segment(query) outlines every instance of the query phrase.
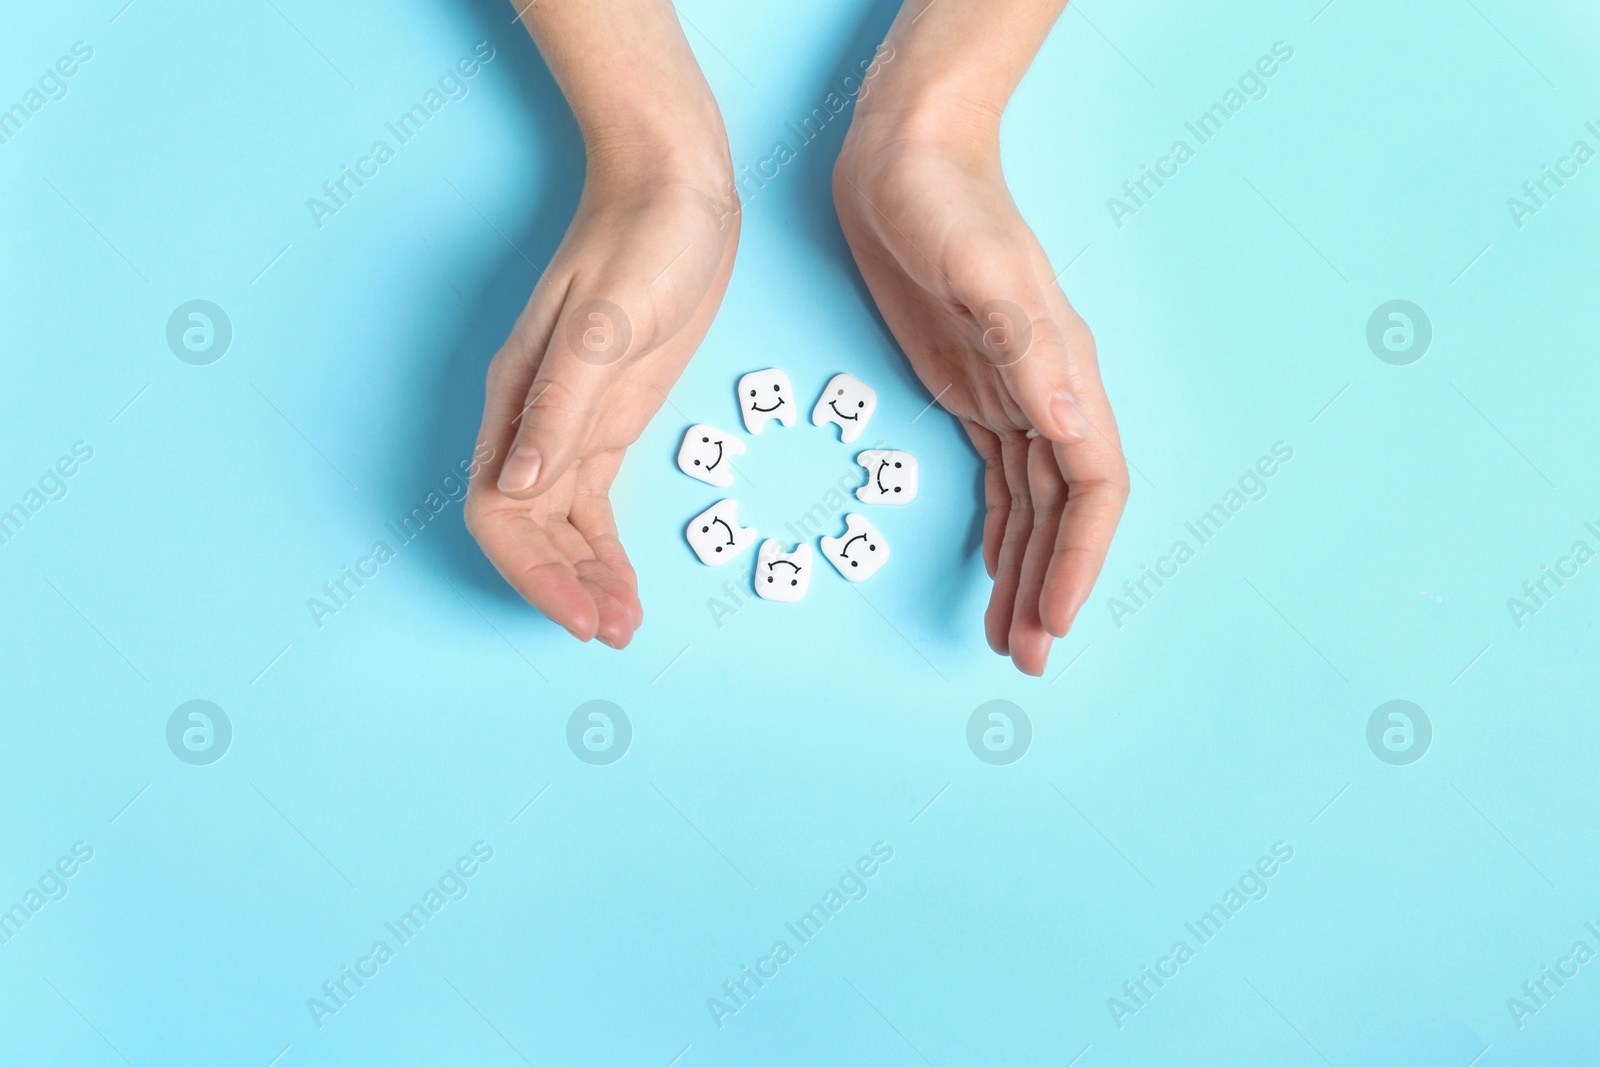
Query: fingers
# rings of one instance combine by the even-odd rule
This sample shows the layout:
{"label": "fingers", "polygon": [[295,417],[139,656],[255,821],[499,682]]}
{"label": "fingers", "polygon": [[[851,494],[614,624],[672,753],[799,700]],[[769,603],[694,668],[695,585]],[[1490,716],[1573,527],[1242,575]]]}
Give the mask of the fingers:
{"label": "fingers", "polygon": [[619,542],[607,491],[623,456],[621,449],[600,453],[576,466],[544,496],[528,502],[507,503],[491,489],[468,498],[467,525],[497,569],[524,599],[581,640],[596,638],[614,648],[626,647],[643,618],[635,573]]}
{"label": "fingers", "polygon": [[1043,674],[1053,637],[1041,620],[1041,595],[1055,546],[1064,509],[1068,500],[1068,486],[1052,453],[1052,443],[1041,437],[1027,441],[1026,469],[1032,507],[1032,523],[1020,569],[1008,641],[1010,654],[1019,669],[1030,675]]}
{"label": "fingers", "polygon": [[1094,340],[1060,288],[1052,283],[1045,295],[1055,321],[1063,324],[1067,336],[1068,368],[1075,392],[1093,433],[1085,440],[1058,442],[1053,450],[1054,461],[1070,488],[1041,595],[1040,614],[1045,629],[1059,637],[1066,634],[1089,595],[1100,573],[1129,494],[1128,466],[1122,453],[1116,420],[1100,377]]}
{"label": "fingers", "polygon": [[984,486],[986,509],[983,527],[982,554],[986,571],[992,580],[996,574],[1000,549],[1011,504],[1010,494],[1007,486],[999,436],[969,420],[962,419],[961,424],[985,465]]}
{"label": "fingers", "polygon": [[580,574],[617,603],[621,613],[616,621],[622,629],[607,625],[611,620],[603,619],[599,633],[616,647],[624,646],[643,621],[643,611],[637,588],[637,575],[620,542],[608,490],[622,456],[620,450],[603,454],[583,464],[578,470],[569,517],[572,527],[582,538],[592,561],[579,567]]}
{"label": "fingers", "polygon": [[1006,488],[1010,501],[994,570],[994,585],[985,618],[985,633],[991,648],[1001,655],[1009,655],[1011,626],[1023,561],[1033,522],[1027,465],[1028,441],[1019,434],[1000,439],[1001,458]]}
{"label": "fingers", "polygon": [[629,610],[621,598],[633,595],[624,582],[595,557],[587,555],[587,543],[572,526],[557,526],[552,531],[553,539],[569,558],[574,558],[573,569],[579,581],[594,603],[597,615],[594,637],[611,648],[621,649],[629,643],[634,631]]}
{"label": "fingers", "polygon": [[[1118,448],[1114,419],[1099,379],[1092,339],[1060,292],[1044,293],[1018,276],[1012,291],[1024,293],[1021,305],[1002,300],[982,302],[972,310],[976,324],[989,330],[980,337],[979,353],[995,367],[1023,421],[1039,432],[1031,443],[1020,446],[1002,441],[1000,448],[1004,492],[1011,500],[995,557],[993,511],[985,524],[985,561],[996,584],[985,622],[990,644],[1028,674],[1042,674],[1053,638],[1065,636],[1100,573],[1127,496],[1127,470]],[[969,429],[969,435],[986,463],[986,496],[992,509],[998,494],[991,485],[993,446]]]}
{"label": "fingers", "polygon": [[642,621],[634,574],[614,534],[596,534],[592,532],[603,521],[592,513],[602,505],[592,505],[582,522],[589,534],[573,523],[558,519],[541,522],[523,512],[502,509],[485,521],[475,522],[473,531],[486,555],[512,587],[540,612],[584,642],[596,638],[615,649],[625,647]]}
{"label": "fingers", "polygon": [[1059,637],[1065,635],[1098,578],[1128,497],[1129,483],[1125,462],[1105,438],[1077,444],[1054,445],[1052,459],[1071,488],[1060,521],[1049,566],[1042,583],[1040,618],[1045,629]]}
{"label": "fingers", "polygon": [[968,433],[986,464],[985,563],[995,583],[985,618],[985,634],[993,651],[1011,657],[1021,671],[1036,676],[1043,674],[1053,640],[1065,636],[1100,573],[1127,496],[1127,477],[1119,457],[1105,440],[1058,446],[1042,437],[1030,439],[1018,434],[1003,439],[978,426],[968,426]]}
{"label": "fingers", "polygon": [[525,514],[502,511],[484,521],[474,523],[473,533],[486,555],[509,584],[526,600],[547,617],[584,642],[599,634],[601,616],[592,585],[586,585],[572,563],[553,541],[545,528]]}
{"label": "fingers", "polygon": [[1042,290],[1019,275],[1013,278],[1014,291],[1025,293],[1018,321],[1026,320],[1027,337],[1011,336],[1012,349],[1004,360],[994,360],[1014,402],[1040,435],[1029,455],[1029,483],[1036,523],[1019,577],[1009,648],[1019,667],[1031,673],[1042,672],[1051,637],[1064,637],[1098,578],[1128,495],[1127,467],[1120,450],[1115,419],[1100,379],[1093,339],[1058,287],[1052,283]]}

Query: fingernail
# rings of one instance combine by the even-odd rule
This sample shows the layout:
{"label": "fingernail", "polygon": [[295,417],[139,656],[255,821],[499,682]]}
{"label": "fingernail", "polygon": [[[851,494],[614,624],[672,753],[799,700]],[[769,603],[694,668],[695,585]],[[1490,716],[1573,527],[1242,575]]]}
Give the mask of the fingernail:
{"label": "fingernail", "polygon": [[1071,393],[1060,392],[1053,397],[1050,404],[1051,412],[1062,432],[1067,437],[1082,440],[1088,439],[1093,432],[1076,399]]}
{"label": "fingernail", "polygon": [[516,492],[528,490],[535,482],[540,470],[542,458],[538,450],[525,446],[519,446],[512,451],[503,467],[498,480],[498,488],[504,492]]}
{"label": "fingernail", "polygon": [[620,650],[621,646],[608,636],[601,634],[596,637],[601,643],[615,650]]}

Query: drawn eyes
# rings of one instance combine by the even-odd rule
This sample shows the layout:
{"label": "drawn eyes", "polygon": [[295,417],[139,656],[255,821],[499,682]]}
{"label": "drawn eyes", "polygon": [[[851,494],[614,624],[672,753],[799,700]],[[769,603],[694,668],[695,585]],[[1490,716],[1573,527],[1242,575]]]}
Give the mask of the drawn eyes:
{"label": "drawn eyes", "polygon": [[[806,596],[809,585],[813,554],[811,546],[804,542],[799,543],[791,553],[786,553],[779,542],[769,539],[761,545],[758,555],[758,575],[761,570],[766,570],[765,581],[756,581],[755,591],[762,599],[790,603],[798,602]],[[779,566],[786,566],[791,569],[786,581],[775,573]]]}
{"label": "drawn eyes", "polygon": [[685,529],[685,535],[691,549],[702,563],[713,566],[721,565],[753,545],[756,539],[756,530],[737,525],[736,513],[738,506],[736,501],[725,499],[695,517]]}
{"label": "drawn eyes", "polygon": [[[729,486],[734,483],[730,469],[731,463],[723,460],[745,453],[745,444],[711,425],[699,424],[690,427],[686,432],[678,452],[677,463],[680,470],[702,482],[718,486]],[[717,452],[716,458],[706,458],[713,449]]]}
{"label": "drawn eyes", "polygon": [[[918,494],[918,465],[915,457],[907,452],[895,450],[868,450],[857,455],[857,463],[866,468],[868,473],[867,483],[855,491],[857,498],[867,503],[900,505],[910,503]],[[883,475],[892,471],[896,473],[886,484]]]}
{"label": "drawn eyes", "polygon": [[[760,434],[766,422],[775,420],[785,427],[793,425],[796,420],[791,382],[787,374],[775,367],[765,370],[749,372],[740,378],[735,395],[745,397],[748,402],[740,405],[746,430],[753,434]],[[770,403],[763,407],[759,400],[764,397]]]}
{"label": "drawn eyes", "polygon": [[826,384],[812,413],[812,422],[819,427],[831,421],[840,427],[840,440],[847,443],[855,441],[863,431],[866,423],[872,418],[877,402],[876,394],[869,386],[850,375],[841,373],[836,375]]}
{"label": "drawn eyes", "polygon": [[879,532],[861,515],[852,513],[845,516],[846,531],[843,537],[824,536],[821,540],[822,553],[846,579],[852,582],[866,581],[886,563],[890,554],[888,546]]}

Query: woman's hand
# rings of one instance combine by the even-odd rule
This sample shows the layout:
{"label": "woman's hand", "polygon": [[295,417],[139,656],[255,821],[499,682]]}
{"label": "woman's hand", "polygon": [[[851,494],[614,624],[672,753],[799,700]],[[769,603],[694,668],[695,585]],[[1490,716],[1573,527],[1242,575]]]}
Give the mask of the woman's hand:
{"label": "woman's hand", "polygon": [[[1043,674],[1053,638],[1064,637],[1098,577],[1128,494],[1128,476],[1112,412],[1099,375],[1093,338],[1059,288],[1050,260],[1013,203],[1000,168],[998,126],[1009,84],[993,89],[986,107],[983,89],[955,78],[957,93],[918,83],[923,68],[945,78],[964,61],[956,56],[983,55],[982,33],[995,24],[997,6],[985,0],[949,0],[930,6],[912,4],[926,15],[907,25],[904,13],[889,37],[896,57],[882,69],[886,84],[868,83],[834,172],[834,195],[843,231],[874,300],[924,385],[961,422],[986,466],[983,558],[994,585],[984,625],[990,646],[1030,675]],[[1034,3],[1035,23],[1051,5]]]}
{"label": "woman's hand", "polygon": [[735,255],[739,219],[726,140],[716,108],[666,0],[617,0],[594,5],[530,5],[524,15],[584,128],[588,168],[577,214],[507,341],[490,364],[480,439],[496,457],[472,480],[465,511],[467,525],[499,572],[532,605],[579,638],[624,647],[643,620],[636,576],[618,537],[608,492],[627,447],[638,438],[706,333],[725,291]]}

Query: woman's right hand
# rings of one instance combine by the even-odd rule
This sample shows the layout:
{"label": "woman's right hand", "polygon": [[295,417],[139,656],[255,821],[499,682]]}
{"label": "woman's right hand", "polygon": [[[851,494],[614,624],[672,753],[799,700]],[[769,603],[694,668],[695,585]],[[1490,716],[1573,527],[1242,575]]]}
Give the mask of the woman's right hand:
{"label": "woman's right hand", "polygon": [[[641,434],[708,330],[727,286],[737,245],[740,212],[721,117],[666,0],[624,0],[605,5],[531,5],[524,15],[584,129],[587,163],[583,193],[573,221],[507,341],[490,363],[478,451],[492,450],[470,485],[465,512],[467,525],[497,569],[528,602],[580,639],[624,647],[643,620],[636,575],[619,540],[608,492],[626,449]],[[636,20],[601,49],[622,9],[632,9]],[[630,63],[628,49],[642,52]]]}

